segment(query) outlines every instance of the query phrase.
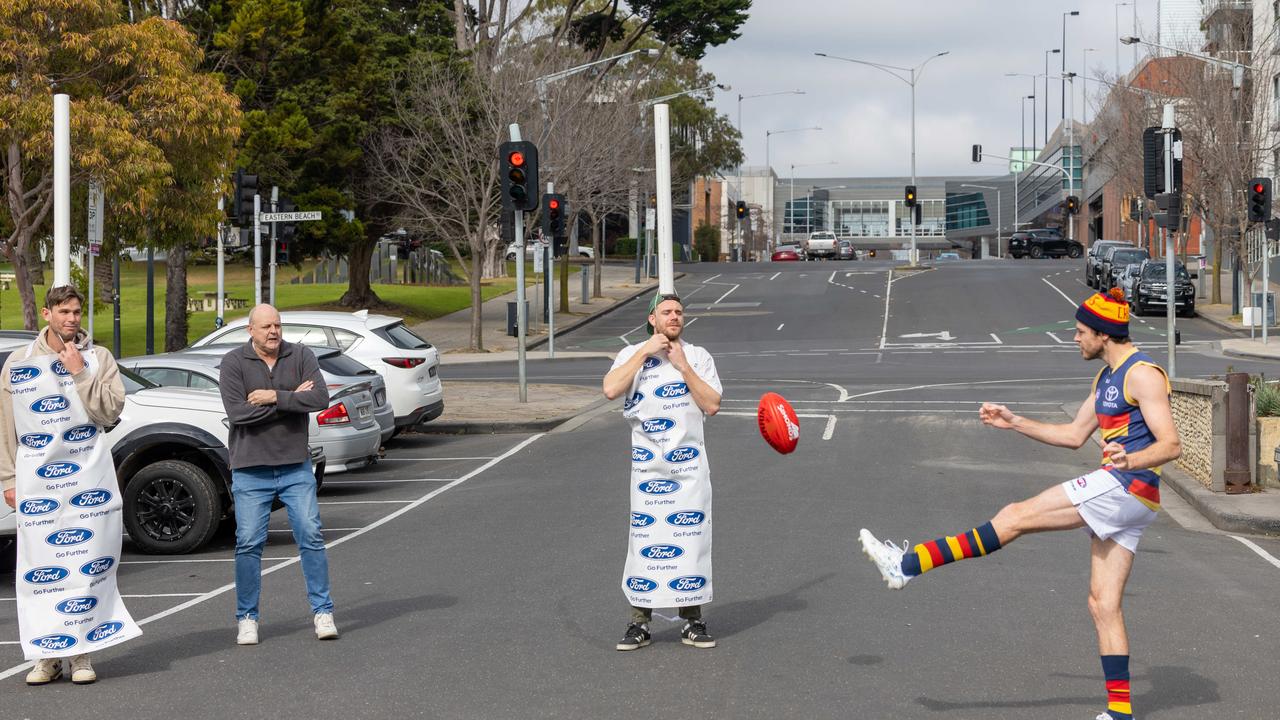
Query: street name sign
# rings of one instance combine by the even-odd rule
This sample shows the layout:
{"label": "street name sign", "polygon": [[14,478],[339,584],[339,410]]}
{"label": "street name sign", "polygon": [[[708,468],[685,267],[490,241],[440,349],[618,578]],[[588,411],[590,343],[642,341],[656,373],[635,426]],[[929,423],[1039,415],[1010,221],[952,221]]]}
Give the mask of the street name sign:
{"label": "street name sign", "polygon": [[313,221],[322,219],[322,211],[299,211],[297,212],[288,212],[260,213],[260,222],[288,222]]}

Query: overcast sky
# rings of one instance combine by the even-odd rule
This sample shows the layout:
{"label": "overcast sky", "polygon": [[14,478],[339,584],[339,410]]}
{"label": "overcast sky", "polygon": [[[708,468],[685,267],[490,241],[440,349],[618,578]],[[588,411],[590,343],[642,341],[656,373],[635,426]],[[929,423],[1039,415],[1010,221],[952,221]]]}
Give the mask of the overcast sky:
{"label": "overcast sky", "polygon": [[[743,100],[742,121],[747,165],[765,165],[766,131],[821,125],[822,131],[773,134],[769,162],[782,179],[797,165],[833,161],[837,164],[796,168],[796,177],[905,176],[910,172],[910,87],[874,68],[814,56],[815,51],[909,68],[938,52],[950,53],[930,62],[916,85],[917,175],[999,174],[1000,165],[983,165],[982,172],[970,163],[970,145],[981,142],[987,152],[1003,155],[1021,143],[1020,97],[1031,94],[1031,77],[1005,77],[1005,72],[1044,73],[1045,51],[1062,46],[1063,11],[1080,10],[1080,16],[1066,18],[1067,71],[1083,73],[1082,49],[1097,48],[1088,54],[1088,77],[1113,77],[1116,63],[1116,0],[915,0],[755,0],[740,38],[708,52],[703,66],[733,90],[716,94],[716,108],[737,123],[737,96],[798,89],[807,94]],[[1156,0],[1137,0],[1139,36],[1155,41]],[[1036,82],[1037,142],[1043,144],[1044,80]],[[1050,80],[1050,131],[1060,120],[1060,86]],[[1132,34],[1132,6],[1118,8],[1120,35]],[[1133,47],[1120,45],[1119,70],[1122,75],[1133,66]],[[1061,73],[1062,55],[1050,55],[1050,73]],[[1031,145],[1030,104],[1027,100],[1027,146]],[[1079,83],[1077,79],[1076,117],[1082,117]]]}

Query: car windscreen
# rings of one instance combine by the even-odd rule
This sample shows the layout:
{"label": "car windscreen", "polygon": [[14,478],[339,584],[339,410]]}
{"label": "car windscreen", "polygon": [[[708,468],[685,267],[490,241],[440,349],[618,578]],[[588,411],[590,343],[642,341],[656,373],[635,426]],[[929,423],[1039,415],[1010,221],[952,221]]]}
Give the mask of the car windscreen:
{"label": "car windscreen", "polygon": [[139,390],[160,387],[159,385],[150,381],[135,373],[135,372],[124,367],[119,367],[119,373],[124,386],[126,395],[131,394]]}
{"label": "car windscreen", "polygon": [[1146,252],[1141,250],[1124,250],[1122,251],[1114,251],[1110,259],[1113,267],[1120,267],[1132,263],[1136,260],[1142,260],[1147,258]]}
{"label": "car windscreen", "polygon": [[[1164,263],[1151,262],[1147,263],[1142,273],[1142,278],[1148,280],[1164,280],[1166,276],[1166,267]],[[1190,279],[1187,271],[1183,265],[1177,265],[1175,269],[1175,276],[1180,281]]]}
{"label": "car windscreen", "polygon": [[429,343],[412,332],[401,322],[375,329],[374,333],[401,349],[428,349],[432,347]]}
{"label": "car windscreen", "polygon": [[334,375],[343,376],[377,375],[376,371],[349,356],[339,353],[333,353],[318,357],[318,364],[322,370]]}

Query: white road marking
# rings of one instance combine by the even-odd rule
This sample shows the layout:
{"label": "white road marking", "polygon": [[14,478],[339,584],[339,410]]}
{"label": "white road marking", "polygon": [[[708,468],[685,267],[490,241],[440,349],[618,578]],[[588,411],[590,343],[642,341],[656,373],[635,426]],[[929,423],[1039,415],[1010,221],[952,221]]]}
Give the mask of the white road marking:
{"label": "white road marking", "polygon": [[716,274],[707,278],[702,281],[703,284],[707,283],[721,276],[721,273]]}
{"label": "white road marking", "polygon": [[691,326],[694,322],[696,322],[698,318],[697,317],[690,319],[686,324],[685,322],[685,327]]}
{"label": "white road marking", "polygon": [[826,353],[785,353],[789,356],[826,356]]}
{"label": "white road marking", "polygon": [[[391,513],[353,533],[326,543],[326,550],[331,549],[365,534],[390,522],[417,508],[443,493],[486,471],[506,459],[519,452],[546,434],[538,433],[527,438],[506,452],[448,485],[434,489],[410,504]],[[137,621],[138,626],[143,626],[204,603],[235,589],[235,583],[231,582],[180,604]],[[27,670],[34,665],[34,661],[27,661],[0,672],[0,680],[16,675]],[[263,576],[300,562],[300,558],[295,556],[261,571]]]}
{"label": "white road marking", "polygon": [[731,289],[727,291],[714,302],[713,305],[718,304],[722,301],[738,288],[741,285],[734,285]]}
{"label": "white road marking", "polygon": [[[230,558],[175,558],[160,560],[143,560],[121,561],[119,565],[145,565],[168,564],[199,563],[211,563],[234,562],[234,557]],[[292,559],[288,557],[263,557],[262,561],[286,561]]]}
{"label": "white road marking", "polygon": [[893,269],[890,268],[887,278],[886,286],[885,305],[882,329],[882,334],[879,347],[882,351],[885,347],[887,334],[887,326],[889,315],[890,298],[891,292]]}
{"label": "white road marking", "polygon": [[487,461],[495,458],[488,456],[458,457],[398,457],[392,458],[381,458],[378,462],[384,462],[389,460],[402,461],[472,461],[483,460]]}
{"label": "white road marking", "polygon": [[779,331],[784,327],[785,323],[781,323],[776,329],[776,331]]}
{"label": "white road marking", "polygon": [[824,430],[822,439],[825,441],[832,438],[837,420],[836,415],[829,415]]}
{"label": "white road marking", "polygon": [[[836,416],[828,413],[815,414],[811,413],[796,413],[797,418],[825,418],[827,421],[824,431],[823,440],[830,440],[836,421]],[[716,414],[721,415],[741,417],[758,418],[758,412],[730,411],[722,410]]]}
{"label": "white road marking", "polygon": [[1058,345],[1071,344],[1075,343],[1068,343],[1058,338],[1054,332],[1055,331],[1045,331],[1045,334],[1055,341]]}
{"label": "white road marking", "polygon": [[386,478],[370,478],[358,480],[324,480],[324,486],[337,485],[362,485],[374,483],[445,483],[456,481],[456,478],[406,478],[402,479]]}
{"label": "white road marking", "polygon": [[848,348],[843,348],[839,349],[813,349],[813,352],[843,352],[848,351]]}
{"label": "white road marking", "polygon": [[[344,527],[334,528],[322,527],[320,532],[329,532],[352,531],[358,530],[358,527]],[[292,534],[293,530],[289,527],[284,529],[269,529],[268,533],[288,533]]]}
{"label": "white road marking", "polygon": [[415,502],[411,500],[363,500],[357,501],[354,500],[350,501],[319,501],[317,505],[355,505],[378,504],[405,504]]}
{"label": "white road marking", "polygon": [[779,272],[775,272],[775,274],[768,279],[771,281],[776,278],[781,274],[780,271]]}
{"label": "white road marking", "polygon": [[1078,306],[1078,304],[1068,296],[1060,289],[1047,279],[1042,277],[1042,281],[1044,282],[1060,294],[1073,308]]}
{"label": "white road marking", "polygon": [[1276,568],[1280,568],[1280,560],[1273,556],[1265,550],[1252,541],[1242,537],[1231,535],[1231,537],[1248,547],[1265,560]]}

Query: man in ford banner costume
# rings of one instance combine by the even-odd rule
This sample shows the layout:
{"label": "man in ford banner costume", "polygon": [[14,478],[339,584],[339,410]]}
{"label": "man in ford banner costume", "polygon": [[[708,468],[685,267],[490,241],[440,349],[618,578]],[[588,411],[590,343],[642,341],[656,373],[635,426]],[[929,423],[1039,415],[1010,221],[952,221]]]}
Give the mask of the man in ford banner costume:
{"label": "man in ford banner costume", "polygon": [[29,685],[44,685],[63,675],[63,657],[70,657],[72,683],[89,684],[98,678],[87,653],[117,644],[142,634],[119,598],[115,574],[121,547],[121,499],[111,455],[99,441],[104,427],[116,423],[124,407],[125,392],[114,357],[80,330],[83,296],[72,286],[49,288],[41,314],[47,325],[29,346],[12,351],[0,374],[0,477],[6,503],[17,510],[18,552],[16,593],[20,635],[25,657],[36,661],[25,680]]}
{"label": "man in ford banner costume", "polygon": [[712,540],[711,486],[703,432],[703,419],[719,410],[722,388],[712,356],[704,349],[682,341],[683,305],[676,295],[656,295],[650,305],[648,319],[651,336],[644,342],[623,348],[603,382],[603,392],[610,400],[625,396],[623,414],[632,424],[629,543],[622,588],[632,608],[631,620],[616,650],[629,651],[651,644],[648,625],[654,607],[676,607],[685,623],[681,632],[682,643],[701,648],[716,647],[701,614],[701,607],[712,600],[711,544]]}

